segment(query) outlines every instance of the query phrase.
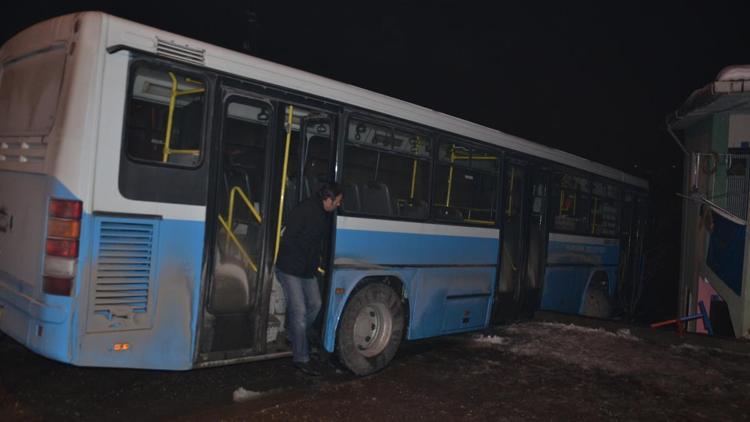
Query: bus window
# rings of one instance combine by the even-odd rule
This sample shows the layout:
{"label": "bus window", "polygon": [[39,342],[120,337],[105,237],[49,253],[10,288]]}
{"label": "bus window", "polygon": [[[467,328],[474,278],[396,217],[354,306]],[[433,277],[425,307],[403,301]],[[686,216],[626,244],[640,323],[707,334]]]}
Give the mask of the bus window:
{"label": "bus window", "polygon": [[552,182],[550,192],[550,203],[553,213],[552,230],[555,231],[580,234],[590,234],[590,185],[588,180],[582,177],[565,174],[559,174],[552,177]]}
{"label": "bus window", "polygon": [[[289,136],[289,153],[287,163],[287,176],[284,199],[284,211],[285,215],[289,212],[301,201],[312,196],[326,183],[334,181],[330,171],[331,155],[333,151],[333,134],[334,130],[332,120],[329,114],[293,104],[292,130]],[[284,120],[288,120],[288,108]]]}
{"label": "bus window", "polygon": [[175,70],[139,65],[132,72],[132,80],[128,98],[125,138],[126,150],[129,157],[133,160],[188,167],[197,167],[201,159],[201,142],[203,131],[203,121],[205,90],[204,83],[198,79]]}
{"label": "bus window", "polygon": [[446,221],[455,221],[485,225],[495,225],[497,217],[497,202],[498,196],[497,181],[500,161],[496,154],[458,144],[453,141],[447,141],[440,144],[438,167],[435,186],[434,209],[435,218]]}
{"label": "bus window", "polygon": [[427,196],[429,181],[429,176],[431,143],[429,138],[412,130],[402,129],[352,118],[348,125],[344,156],[343,186],[345,191],[344,212],[403,217],[409,219],[426,219],[428,214]]}
{"label": "bus window", "polygon": [[592,185],[591,221],[591,226],[590,233],[597,236],[616,237],[619,227],[620,205],[620,191],[619,187],[603,182],[595,181]]}
{"label": "bus window", "polygon": [[62,43],[0,64],[0,135],[47,135],[52,128],[57,114],[58,100],[64,74],[67,52],[65,44]]}

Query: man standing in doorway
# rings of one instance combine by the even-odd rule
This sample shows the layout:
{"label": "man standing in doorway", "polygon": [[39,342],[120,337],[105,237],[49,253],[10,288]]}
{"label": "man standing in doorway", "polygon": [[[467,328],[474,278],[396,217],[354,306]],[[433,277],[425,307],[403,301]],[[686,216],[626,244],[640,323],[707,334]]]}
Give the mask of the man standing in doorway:
{"label": "man standing in doorway", "polygon": [[301,203],[289,213],[280,247],[276,265],[276,275],[283,288],[287,302],[287,335],[292,344],[294,366],[309,375],[318,375],[317,371],[310,366],[308,331],[315,320],[321,308],[321,300],[319,287],[315,274],[320,263],[324,238],[329,231],[332,213],[342,204],[343,192],[336,183],[329,183],[322,186],[317,194]]}

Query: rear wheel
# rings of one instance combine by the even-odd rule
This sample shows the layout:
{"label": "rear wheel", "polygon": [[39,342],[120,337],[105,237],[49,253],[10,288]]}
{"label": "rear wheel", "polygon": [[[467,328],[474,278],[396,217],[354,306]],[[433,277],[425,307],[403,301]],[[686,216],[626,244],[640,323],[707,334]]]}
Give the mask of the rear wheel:
{"label": "rear wheel", "polygon": [[355,292],[346,306],[342,315],[337,335],[337,354],[342,363],[354,373],[361,376],[376,372],[386,367],[393,358],[403,337],[404,319],[403,307],[399,296],[389,286],[379,283],[372,283]]}

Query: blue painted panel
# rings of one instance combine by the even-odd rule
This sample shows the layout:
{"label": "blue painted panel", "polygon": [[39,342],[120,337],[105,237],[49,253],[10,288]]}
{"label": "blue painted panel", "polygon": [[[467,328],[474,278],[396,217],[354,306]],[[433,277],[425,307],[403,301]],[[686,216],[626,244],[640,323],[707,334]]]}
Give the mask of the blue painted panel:
{"label": "blue painted panel", "polygon": [[445,309],[442,332],[456,332],[480,328],[484,327],[487,314],[487,304],[489,300],[489,296],[478,296],[474,297],[462,297],[446,298],[445,303]]}
{"label": "blue painted panel", "polygon": [[[75,364],[90,366],[121,367],[182,370],[192,368],[196,342],[196,335],[200,304],[200,290],[205,223],[197,221],[160,220],[159,225],[159,239],[154,239],[158,260],[154,288],[158,289],[155,293],[154,320],[150,329],[90,333],[80,333],[81,352]],[[124,353],[113,350],[114,343],[130,343],[130,349]],[[140,219],[127,219],[132,222]]]}
{"label": "blue painted panel", "polygon": [[735,223],[718,213],[713,212],[714,229],[711,234],[706,262],[709,268],[733,291],[740,297],[742,290],[742,281],[746,231],[746,226]]}
{"label": "blue painted panel", "polygon": [[619,241],[612,239],[589,238],[582,236],[574,236],[551,234],[548,248],[547,267],[545,271],[544,284],[540,308],[579,315],[592,276],[597,272],[603,271],[607,273],[608,280],[607,291],[610,296],[614,295],[617,283],[617,270],[619,262]]}
{"label": "blue painted panel", "polygon": [[376,264],[403,265],[464,264],[475,264],[494,265],[498,255],[499,241],[495,238],[486,238],[420,234],[339,229],[336,234],[336,257],[344,257]]}
{"label": "blue painted panel", "polygon": [[583,240],[575,242],[560,241],[550,240],[548,247],[547,263],[567,265],[575,264],[605,266],[608,265],[617,265],[619,262],[619,243],[615,241],[609,244],[603,243],[587,243]]}
{"label": "blue painted panel", "polygon": [[545,274],[545,281],[541,305],[541,309],[552,310],[574,314],[578,313],[581,305],[581,301],[590,275],[591,267],[579,267],[548,267]]}
{"label": "blue painted panel", "polygon": [[[159,256],[157,280],[158,289],[153,328],[102,333],[86,333],[86,322],[91,281],[94,217],[86,212],[82,218],[79,254],[73,291],[70,297],[42,294],[42,278],[45,230],[39,230],[37,250],[33,251],[36,263],[32,276],[20,278],[14,274],[30,273],[27,269],[19,268],[23,263],[4,263],[0,271],[0,329],[35,352],[59,361],[88,366],[105,366],[162,369],[187,369],[192,368],[200,303],[199,294],[203,255],[204,221],[160,220],[160,236],[155,241]],[[38,215],[42,228],[46,221],[46,211],[49,197],[80,200],[55,178],[43,175],[0,172],[0,183],[12,181],[3,185],[24,188],[24,195],[33,196],[33,200],[24,205],[23,213]],[[113,344],[127,341],[132,346],[128,352],[114,352]]]}
{"label": "blue painted panel", "polygon": [[[334,268],[324,326],[324,347],[330,352],[334,351],[336,331],[342,313],[351,293],[362,279],[369,276],[390,276],[399,278],[404,284],[410,307],[409,319],[410,323],[407,333],[407,339],[420,339],[452,332],[465,331],[484,327],[488,324],[491,299],[494,293],[495,268],[468,268],[445,267],[441,268],[392,268],[374,269]],[[448,308],[448,297],[461,295],[483,295],[473,302],[469,309],[471,318],[468,324],[463,324],[463,317],[459,318],[460,325],[446,325],[446,312]],[[467,310],[464,303],[456,303],[451,310],[463,312]],[[335,294],[337,288],[343,289],[344,294]]]}

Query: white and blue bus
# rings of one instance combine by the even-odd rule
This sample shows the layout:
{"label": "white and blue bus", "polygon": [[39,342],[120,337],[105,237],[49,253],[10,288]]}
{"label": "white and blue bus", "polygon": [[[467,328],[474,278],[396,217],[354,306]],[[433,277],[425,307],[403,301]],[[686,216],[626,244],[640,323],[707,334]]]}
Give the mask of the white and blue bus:
{"label": "white and blue bus", "polygon": [[541,309],[606,317],[624,308],[639,276],[648,183],[609,167],[409,103],[101,13],[89,12],[62,16],[32,26],[7,41],[0,50],[0,330],[37,353],[73,365],[181,370],[291,355],[284,333],[284,297],[272,272],[286,212],[328,180],[344,185],[345,199],[329,236],[320,276],[324,302],[320,332],[322,346],[357,374],[369,374],[386,366],[402,341],[476,330]]}

